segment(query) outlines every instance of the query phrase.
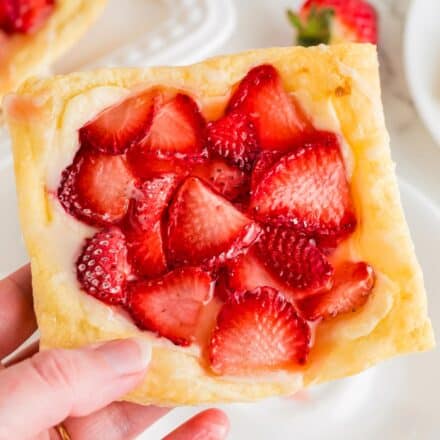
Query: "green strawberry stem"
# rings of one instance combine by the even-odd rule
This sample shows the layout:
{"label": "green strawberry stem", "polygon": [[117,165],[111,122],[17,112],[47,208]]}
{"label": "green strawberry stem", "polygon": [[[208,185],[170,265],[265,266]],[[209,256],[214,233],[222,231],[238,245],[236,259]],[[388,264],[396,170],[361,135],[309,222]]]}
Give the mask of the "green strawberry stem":
{"label": "green strawberry stem", "polygon": [[308,47],[320,44],[328,44],[330,40],[330,34],[331,20],[333,16],[333,10],[328,8],[317,9],[313,6],[304,21],[299,15],[290,10],[287,10],[287,16],[290,22],[297,31],[297,44],[299,45]]}

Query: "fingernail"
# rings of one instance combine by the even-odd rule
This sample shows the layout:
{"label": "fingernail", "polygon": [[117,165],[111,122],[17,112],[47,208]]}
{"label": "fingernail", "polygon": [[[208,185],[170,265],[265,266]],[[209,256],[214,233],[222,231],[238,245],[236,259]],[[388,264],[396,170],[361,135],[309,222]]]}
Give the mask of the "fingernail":
{"label": "fingernail", "polygon": [[104,357],[107,363],[115,370],[118,375],[127,375],[140,372],[146,369],[151,359],[151,345],[146,340],[139,338],[132,338],[130,339],[109,341],[95,347],[94,350]]}

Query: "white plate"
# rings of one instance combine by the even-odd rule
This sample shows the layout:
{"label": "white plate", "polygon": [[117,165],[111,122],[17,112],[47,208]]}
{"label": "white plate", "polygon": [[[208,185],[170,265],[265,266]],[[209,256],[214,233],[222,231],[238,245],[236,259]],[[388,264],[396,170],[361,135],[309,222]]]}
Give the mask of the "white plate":
{"label": "white plate", "polygon": [[[231,439],[251,438],[257,440],[295,438],[305,440],[322,439],[324,434],[329,439],[369,440],[373,438],[394,440],[419,439],[427,440],[437,438],[440,431],[440,420],[437,415],[440,392],[438,384],[438,373],[440,369],[440,352],[436,351],[392,360],[357,376],[312,389],[308,401],[301,402],[290,399],[272,399],[256,404],[236,404],[223,407],[229,415],[232,425]],[[424,270],[430,305],[430,313],[435,326],[440,327],[440,298],[437,294],[439,290],[440,274],[438,267],[438,250],[440,246],[440,213],[433,203],[410,185],[401,182],[402,197],[419,258]],[[27,260],[19,229],[16,211],[16,200],[12,166],[3,166],[0,170],[0,203],[2,215],[0,219],[0,274],[7,274]],[[158,439],[183,420],[196,412],[197,408],[178,408],[154,425],[142,439]]]}
{"label": "white plate", "polygon": [[73,49],[57,62],[54,68],[55,72],[69,72],[84,68],[123,66],[142,66],[166,64],[185,64],[197,61],[213,51],[230,35],[235,23],[235,10],[231,0],[120,0],[109,0],[106,9],[97,22]]}
{"label": "white plate", "polygon": [[405,32],[405,46],[404,50],[406,74],[412,96],[420,116],[440,147],[440,28],[439,24],[440,16],[440,0],[413,0],[408,14]]}

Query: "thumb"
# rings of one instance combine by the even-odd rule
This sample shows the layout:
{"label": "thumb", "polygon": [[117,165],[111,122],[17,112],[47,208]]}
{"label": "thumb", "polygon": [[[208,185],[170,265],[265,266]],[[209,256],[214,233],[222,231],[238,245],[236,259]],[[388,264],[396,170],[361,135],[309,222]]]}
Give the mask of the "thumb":
{"label": "thumb", "polygon": [[13,438],[26,438],[37,434],[46,429],[59,423],[69,416],[82,416],[98,410],[132,389],[143,377],[151,356],[151,347],[146,341],[134,339],[113,341],[80,349],[72,350],[57,349],[44,351],[22,362],[0,372],[0,439]]}

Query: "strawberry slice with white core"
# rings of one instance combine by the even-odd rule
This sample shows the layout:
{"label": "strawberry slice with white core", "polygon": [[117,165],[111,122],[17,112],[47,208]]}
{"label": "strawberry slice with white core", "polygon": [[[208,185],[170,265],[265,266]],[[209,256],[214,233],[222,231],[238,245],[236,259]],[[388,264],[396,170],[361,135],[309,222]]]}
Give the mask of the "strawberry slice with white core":
{"label": "strawberry slice with white core", "polygon": [[329,290],[333,282],[333,268],[327,260],[325,256],[316,245],[314,241],[308,237],[299,234],[294,230],[290,228],[266,225],[256,245],[257,252],[261,260],[268,270],[286,283],[291,287],[299,291],[297,297],[306,296],[321,291]]}
{"label": "strawberry slice with white core", "polygon": [[198,178],[191,177],[186,179],[178,191],[169,209],[168,244],[168,253],[173,264],[186,264],[195,265],[220,263],[241,253],[257,239],[261,229],[250,219],[243,214],[230,203],[214,192]]}
{"label": "strawberry slice with white core", "polygon": [[[253,167],[251,179],[251,190],[254,191],[267,172],[287,153],[282,151],[276,151],[266,150],[260,152],[258,158]],[[295,151],[298,148],[308,145],[312,145],[320,143],[326,145],[337,144],[338,140],[335,134],[330,132],[313,130],[313,131],[304,133],[291,148],[291,151]]]}
{"label": "strawberry slice with white core", "polygon": [[224,304],[217,318],[217,323],[210,342],[208,350],[211,367],[216,374],[225,375],[251,375],[287,368],[305,363],[309,351],[310,335],[310,329],[308,325],[296,312],[294,308],[282,295],[272,288],[262,287],[237,298],[236,303]]}
{"label": "strawberry slice with white core", "polygon": [[308,128],[309,124],[299,106],[294,100],[284,89],[280,75],[274,67],[266,64],[252,68],[239,84],[228,105],[227,112],[239,111],[249,116],[255,125],[260,143],[262,149],[288,151],[302,133]]}
{"label": "strawberry slice with white core", "polygon": [[142,329],[149,330],[169,339],[177,345],[188,346],[194,339],[199,323],[199,319],[203,308],[212,298],[211,276],[200,268],[186,267],[177,269],[156,280],[134,282],[130,284],[128,304],[131,315]]}
{"label": "strawberry slice with white core", "polygon": [[216,156],[224,159],[233,166],[245,171],[250,171],[260,149],[255,126],[251,119],[243,113],[239,112],[233,112],[214,122],[210,122],[207,127],[207,139],[209,151]]}
{"label": "strawberry slice with white core", "polygon": [[187,95],[181,94],[177,94],[175,97],[160,107],[155,113],[149,133],[141,143],[142,147],[149,151],[155,151],[164,156],[174,155],[178,158],[196,158],[204,155],[205,129],[205,122],[195,101]]}
{"label": "strawberry slice with white core", "polygon": [[298,307],[305,319],[312,321],[321,319],[326,320],[337,316],[343,314],[356,311],[366,303],[372,291],[375,281],[375,276],[372,267],[363,262],[354,263],[352,262],[346,262],[336,268],[334,287],[329,292],[312,296],[298,302]]}
{"label": "strawberry slice with white core", "polygon": [[85,150],[81,150],[74,159],[73,163],[63,171],[60,185],[58,189],[58,198],[65,210],[76,218],[88,224],[95,226],[113,224],[119,222],[125,215],[127,211],[131,194],[134,186],[134,178],[123,156],[113,156]]}
{"label": "strawberry slice with white core", "polygon": [[206,182],[219,193],[224,197],[230,201],[234,201],[239,198],[243,198],[247,196],[248,192],[248,177],[244,172],[237,168],[231,166],[220,160],[212,160],[194,166],[190,175],[200,178]]}
{"label": "strawberry slice with white core", "polygon": [[55,2],[54,0],[0,0],[0,29],[9,34],[15,33],[30,34],[34,33],[40,29],[45,23],[54,10]]}
{"label": "strawberry slice with white core", "polygon": [[170,199],[178,183],[178,176],[171,174],[166,174],[161,177],[155,178],[144,182],[141,187],[136,193],[136,198],[132,199],[128,211],[127,216],[123,223],[123,229],[127,240],[128,254],[129,260],[132,265],[135,272],[139,275],[151,278],[161,275],[166,271],[167,267],[163,244],[161,228],[161,221],[163,214],[167,207]]}
{"label": "strawberry slice with white core", "polygon": [[250,212],[258,219],[266,222],[286,225],[316,236],[345,236],[354,230],[356,223],[349,187],[338,143],[326,143],[310,143],[281,158],[264,176],[253,193],[250,204]]}
{"label": "strawberry slice with white core", "polygon": [[126,297],[126,288],[127,278],[130,272],[130,268],[127,259],[127,250],[124,235],[118,227],[111,227],[100,231],[86,241],[81,254],[76,263],[76,271],[78,280],[82,288],[89,294],[100,300],[109,304],[124,304]]}
{"label": "strawberry slice with white core", "polygon": [[160,101],[160,94],[157,90],[153,89],[145,92],[128,97],[121,102],[105,109],[79,130],[79,136],[81,145],[106,154],[120,154],[124,153],[133,145],[145,137],[151,125],[156,101]]}
{"label": "strawberry slice with white core", "polygon": [[252,172],[251,179],[251,191],[255,191],[258,185],[269,169],[277,163],[284,154],[283,152],[266,150],[267,151],[262,151],[254,165]]}
{"label": "strawberry slice with white core", "polygon": [[237,295],[242,295],[246,292],[261,287],[271,287],[279,291],[289,302],[293,302],[300,297],[303,296],[303,292],[292,288],[270,272],[265,266],[257,254],[254,246],[245,254],[241,255],[227,263],[227,268],[220,281],[224,281],[224,285],[220,286],[219,291],[221,299],[225,301],[229,301]]}
{"label": "strawberry slice with white core", "polygon": [[157,221],[161,219],[162,215],[179,183],[179,177],[175,174],[166,174],[144,181],[134,192],[135,197],[131,200],[126,220],[126,228],[139,231],[148,231]]}

